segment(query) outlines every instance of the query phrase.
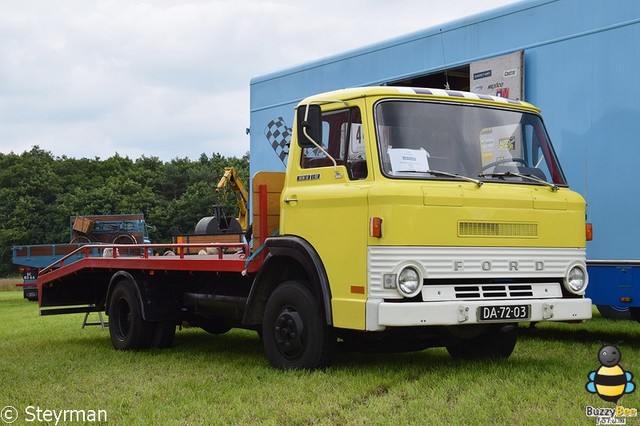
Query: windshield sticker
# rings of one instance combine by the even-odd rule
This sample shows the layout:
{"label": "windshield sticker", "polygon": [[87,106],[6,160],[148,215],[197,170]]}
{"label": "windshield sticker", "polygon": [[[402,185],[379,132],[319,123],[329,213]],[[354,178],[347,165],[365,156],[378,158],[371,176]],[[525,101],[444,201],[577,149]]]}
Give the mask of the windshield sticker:
{"label": "windshield sticker", "polygon": [[426,172],[429,170],[428,157],[429,155],[427,151],[423,149],[397,149],[389,148],[388,152],[391,164],[392,171],[397,172]]}
{"label": "windshield sticker", "polygon": [[517,124],[506,125],[489,128],[483,128],[480,133],[480,142],[482,165],[485,166],[490,163],[508,158],[521,157],[521,151],[522,139],[521,130]]}
{"label": "windshield sticker", "polygon": [[516,137],[512,136],[508,138],[503,138],[499,140],[498,148],[502,150],[509,150],[511,151],[515,150],[515,138]]}

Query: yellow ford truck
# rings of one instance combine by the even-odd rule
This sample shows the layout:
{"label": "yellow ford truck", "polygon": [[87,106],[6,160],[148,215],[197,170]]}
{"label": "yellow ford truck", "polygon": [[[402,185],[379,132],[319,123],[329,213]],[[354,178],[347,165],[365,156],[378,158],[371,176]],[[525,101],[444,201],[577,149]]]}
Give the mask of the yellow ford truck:
{"label": "yellow ford truck", "polygon": [[537,108],[521,101],[456,91],[393,87],[371,87],[335,91],[310,97],[298,104],[285,172],[259,172],[252,179],[252,239],[236,243],[210,241],[196,244],[208,254],[201,256],[189,243],[168,245],[177,256],[147,256],[128,258],[115,250],[102,257],[92,257],[88,249],[84,260],[54,265],[39,275],[41,313],[107,311],[113,347],[120,349],[170,346],[178,324],[188,322],[220,334],[235,326],[259,331],[269,363],[278,368],[316,368],[330,364],[337,347],[373,350],[416,350],[443,345],[455,358],[506,358],[513,352],[520,322],[577,321],[591,318],[591,301],[583,296],[588,283],[585,259],[585,200],[568,186]]}

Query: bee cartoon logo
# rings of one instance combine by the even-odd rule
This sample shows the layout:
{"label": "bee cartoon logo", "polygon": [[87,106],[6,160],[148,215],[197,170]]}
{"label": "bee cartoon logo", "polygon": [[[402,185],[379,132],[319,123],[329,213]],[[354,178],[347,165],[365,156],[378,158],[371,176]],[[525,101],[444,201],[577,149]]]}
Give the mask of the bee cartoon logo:
{"label": "bee cartoon logo", "polygon": [[606,345],[599,349],[598,358],[601,365],[597,370],[592,371],[588,374],[589,382],[585,385],[588,392],[597,394],[600,398],[606,401],[616,403],[625,394],[632,393],[635,389],[635,385],[632,381],[633,376],[632,373],[625,371],[619,364],[621,357],[621,352],[615,345]]}

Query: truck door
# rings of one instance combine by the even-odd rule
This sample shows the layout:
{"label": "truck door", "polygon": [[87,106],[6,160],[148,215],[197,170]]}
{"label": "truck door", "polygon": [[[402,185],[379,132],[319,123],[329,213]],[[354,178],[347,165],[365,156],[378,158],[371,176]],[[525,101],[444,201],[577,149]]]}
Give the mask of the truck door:
{"label": "truck door", "polygon": [[341,104],[341,108],[322,112],[322,146],[326,152],[316,148],[291,147],[286,184],[283,192],[280,228],[282,234],[299,236],[311,243],[319,255],[327,273],[332,293],[333,326],[364,329],[364,309],[366,297],[366,256],[368,229],[367,206],[367,194],[372,181],[368,143],[366,139],[359,106],[346,108]]}

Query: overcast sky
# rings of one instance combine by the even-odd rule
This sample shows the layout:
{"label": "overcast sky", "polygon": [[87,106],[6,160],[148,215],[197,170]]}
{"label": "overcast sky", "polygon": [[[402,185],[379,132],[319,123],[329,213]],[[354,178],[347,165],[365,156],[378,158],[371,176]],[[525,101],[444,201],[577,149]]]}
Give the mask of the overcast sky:
{"label": "overcast sky", "polygon": [[0,0],[0,153],[22,153],[36,144],[58,156],[100,158],[105,159],[117,153],[135,159],[142,155],[158,157],[165,162],[177,157],[199,158],[201,153],[240,157],[250,148],[245,129],[249,124],[249,81],[253,77],[406,34],[512,3],[518,0],[274,0],[270,1],[246,0],[175,1],[91,0]]}

